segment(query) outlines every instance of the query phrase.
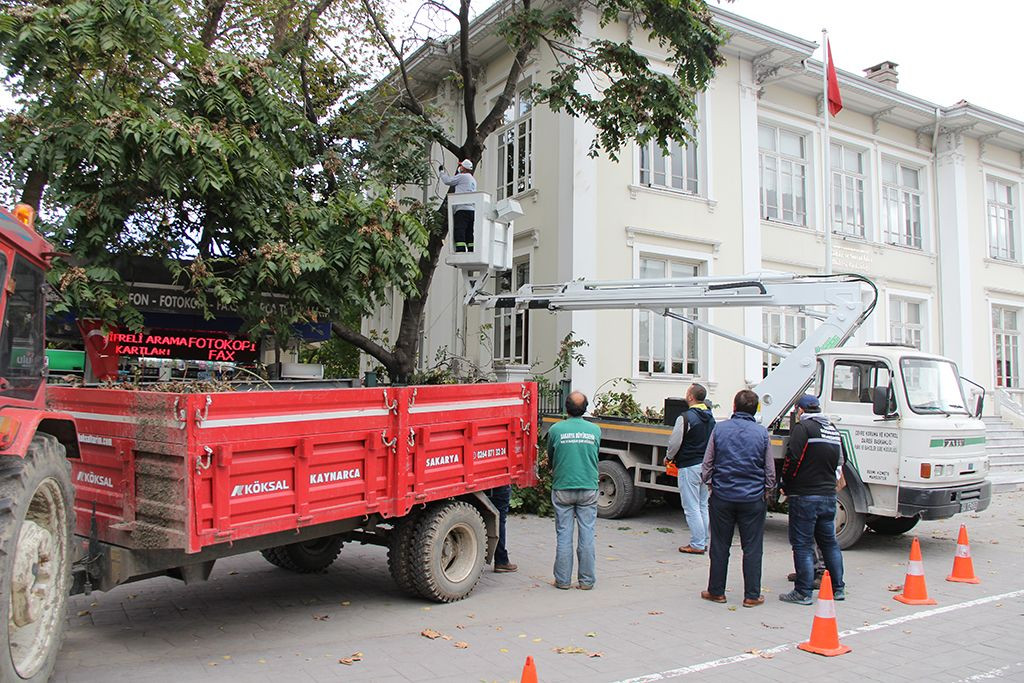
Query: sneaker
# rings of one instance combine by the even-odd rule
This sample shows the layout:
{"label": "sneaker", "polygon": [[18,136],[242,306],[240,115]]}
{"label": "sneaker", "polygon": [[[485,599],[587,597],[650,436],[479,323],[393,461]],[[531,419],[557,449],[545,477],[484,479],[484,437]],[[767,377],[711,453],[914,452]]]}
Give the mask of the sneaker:
{"label": "sneaker", "polygon": [[696,548],[688,544],[684,546],[679,547],[678,550],[681,553],[691,554],[698,555],[704,555],[706,552],[706,550],[701,548]]}
{"label": "sneaker", "polygon": [[554,584],[553,584],[557,589],[562,590],[568,590],[572,588],[572,586],[570,585],[565,585],[556,583]]}
{"label": "sneaker", "polygon": [[505,563],[501,564],[495,563],[494,566],[494,573],[510,573],[518,571],[518,565],[510,563]]}
{"label": "sneaker", "polygon": [[790,592],[779,595],[779,599],[784,602],[803,605],[812,605],[813,602],[810,596],[804,595],[794,590],[790,591]]}
{"label": "sneaker", "polygon": [[745,598],[742,603],[743,607],[748,608],[752,608],[764,604],[765,599],[763,595],[753,599],[749,599]]}
{"label": "sneaker", "polygon": [[595,586],[592,584],[582,584],[582,583],[577,586],[578,589],[586,591],[592,590]]}
{"label": "sneaker", "polygon": [[726,595],[715,595],[706,590],[701,592],[701,598],[712,602],[719,603],[726,603]]}
{"label": "sneaker", "polygon": [[837,601],[845,601],[845,588],[838,588],[833,591],[833,599]]}

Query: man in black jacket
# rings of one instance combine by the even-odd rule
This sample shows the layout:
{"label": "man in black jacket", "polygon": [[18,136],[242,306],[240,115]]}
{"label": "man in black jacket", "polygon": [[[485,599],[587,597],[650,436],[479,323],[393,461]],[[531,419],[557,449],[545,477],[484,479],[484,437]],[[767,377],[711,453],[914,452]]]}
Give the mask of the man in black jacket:
{"label": "man in black jacket", "polygon": [[834,519],[836,513],[837,485],[843,462],[842,446],[838,430],[821,412],[819,401],[814,395],[804,395],[797,402],[797,421],[791,432],[780,478],[780,489],[788,496],[789,518],[789,537],[793,552],[796,577],[794,590],[779,596],[781,601],[810,606],[814,575],[814,547],[817,542],[832,580],[835,600],[845,600],[842,557],[835,535]]}
{"label": "man in black jacket", "polygon": [[668,444],[666,461],[674,461],[678,468],[678,482],[683,510],[691,535],[689,544],[678,548],[681,553],[702,555],[706,552],[709,526],[708,509],[709,496],[707,487],[701,480],[701,466],[709,439],[715,426],[715,419],[705,403],[707,392],[704,386],[694,383],[688,389],[686,399],[689,409],[677,418]]}

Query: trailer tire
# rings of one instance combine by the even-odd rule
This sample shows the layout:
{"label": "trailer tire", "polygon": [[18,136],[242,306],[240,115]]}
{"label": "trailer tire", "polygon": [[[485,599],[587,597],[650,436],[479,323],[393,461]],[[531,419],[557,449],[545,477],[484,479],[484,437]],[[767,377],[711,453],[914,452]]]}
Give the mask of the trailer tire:
{"label": "trailer tire", "polygon": [[304,542],[269,548],[260,551],[263,557],[272,564],[281,568],[298,573],[321,573],[331,566],[338,556],[343,544],[343,538],[339,535],[323,537]]}
{"label": "trailer tire", "polygon": [[876,533],[882,535],[899,535],[907,532],[914,528],[920,520],[920,517],[901,517],[895,518],[876,516],[872,515],[867,518],[867,526]]}
{"label": "trailer tire", "polygon": [[845,550],[856,544],[865,531],[865,517],[864,513],[856,511],[852,494],[848,486],[838,492],[837,499],[837,508],[835,522],[836,539],[841,549]]}
{"label": "trailer tire", "polygon": [[415,528],[411,558],[411,572],[417,592],[424,598],[445,603],[457,601],[467,597],[475,587],[483,570],[487,545],[487,531],[481,514],[473,505],[462,501],[452,500],[440,504],[426,512]]}
{"label": "trailer tire", "polygon": [[0,681],[47,681],[52,673],[63,638],[68,598],[70,587],[74,497],[69,466],[64,447],[54,436],[40,433],[34,436],[24,458],[13,456],[0,457],[0,600],[0,624],[6,634],[6,646],[0,650]]}
{"label": "trailer tire", "polygon": [[387,558],[389,570],[394,581],[403,592],[413,595],[419,595],[412,572],[412,560],[413,542],[419,515],[411,512],[410,514],[396,521],[389,541]]}
{"label": "trailer tire", "polygon": [[619,462],[615,460],[601,460],[598,464],[599,479],[597,512],[600,518],[616,519],[628,516],[634,504],[634,482],[627,469]]}

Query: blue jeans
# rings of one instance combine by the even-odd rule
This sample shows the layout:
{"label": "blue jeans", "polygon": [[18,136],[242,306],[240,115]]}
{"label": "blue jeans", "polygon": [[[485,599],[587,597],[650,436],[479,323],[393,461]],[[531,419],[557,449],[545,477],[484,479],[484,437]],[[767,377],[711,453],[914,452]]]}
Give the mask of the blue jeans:
{"label": "blue jeans", "polygon": [[578,560],[578,579],[580,585],[591,586],[595,583],[596,552],[595,547],[595,525],[597,514],[598,491],[594,489],[567,489],[552,491],[552,501],[555,511],[556,534],[557,539],[554,575],[556,584],[560,586],[571,586],[573,566],[573,537],[574,529],[578,524],[577,556]]}
{"label": "blue jeans", "polygon": [[680,468],[678,474],[678,483],[684,515],[691,534],[689,545],[694,548],[703,550],[707,546],[709,522],[708,517],[708,501],[709,497],[707,487],[701,480],[701,470],[702,464],[698,464],[684,468]]}
{"label": "blue jeans", "polygon": [[511,486],[506,485],[487,491],[487,495],[495,506],[499,513],[499,536],[494,555],[494,565],[505,565],[509,564],[509,557],[506,545],[506,524],[507,518],[510,508]]}
{"label": "blue jeans", "polygon": [[788,497],[789,521],[789,539],[792,547],[796,574],[795,588],[801,595],[812,595],[815,558],[815,543],[820,550],[826,567],[830,574],[833,589],[844,588],[843,565],[841,552],[835,536],[834,520],[836,512],[836,494],[808,496],[798,495]]}

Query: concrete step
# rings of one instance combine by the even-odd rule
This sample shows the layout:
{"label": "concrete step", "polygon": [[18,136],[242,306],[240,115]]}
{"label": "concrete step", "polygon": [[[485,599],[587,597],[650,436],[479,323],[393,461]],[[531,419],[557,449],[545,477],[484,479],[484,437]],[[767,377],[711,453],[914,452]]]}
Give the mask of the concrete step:
{"label": "concrete step", "polygon": [[1024,490],[1024,471],[1019,472],[1004,472],[990,473],[987,478],[992,484],[992,491],[995,494]]}
{"label": "concrete step", "polygon": [[986,447],[986,453],[990,455],[994,455],[1010,453],[1020,453],[1024,454],[1024,446],[1013,444],[1007,445],[990,445]]}

